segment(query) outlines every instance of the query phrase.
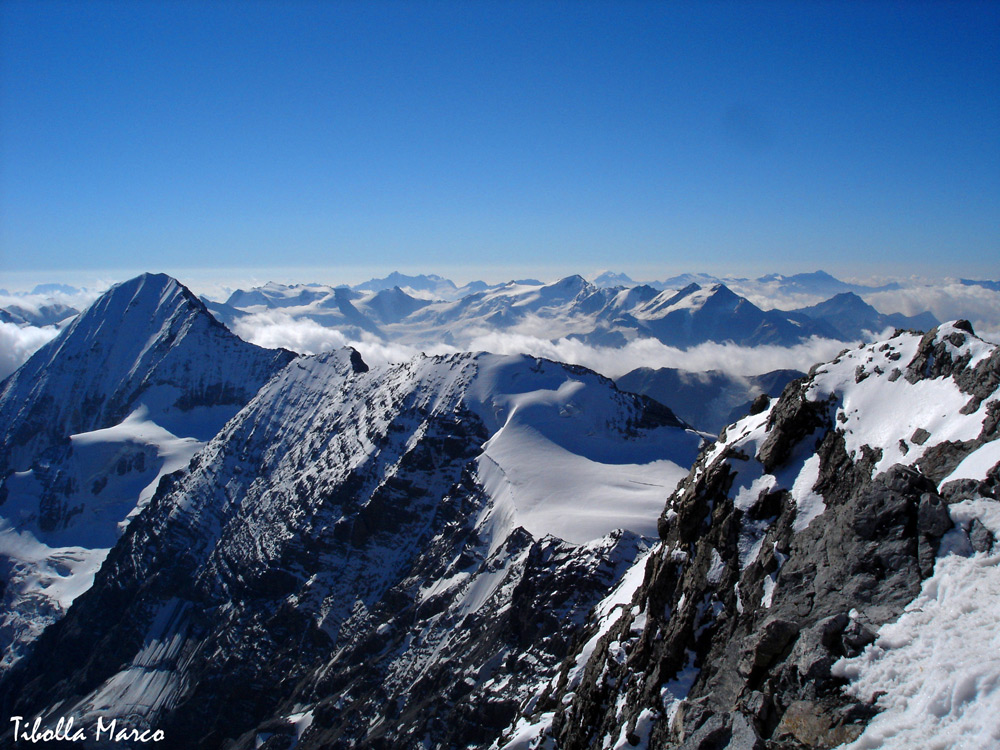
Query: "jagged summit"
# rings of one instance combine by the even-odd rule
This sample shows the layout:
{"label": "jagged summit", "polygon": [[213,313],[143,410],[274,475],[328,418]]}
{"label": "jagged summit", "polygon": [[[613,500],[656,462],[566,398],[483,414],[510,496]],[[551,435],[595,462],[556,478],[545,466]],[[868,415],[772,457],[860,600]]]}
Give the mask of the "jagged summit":
{"label": "jagged summit", "polygon": [[150,499],[161,477],[183,468],[200,447],[294,356],[290,352],[265,350],[242,341],[214,319],[200,300],[176,280],[162,274],[145,274],[111,288],[0,386],[0,556],[2,563],[0,622],[0,675],[26,653],[45,626],[61,617],[77,595],[86,590],[110,547]]}

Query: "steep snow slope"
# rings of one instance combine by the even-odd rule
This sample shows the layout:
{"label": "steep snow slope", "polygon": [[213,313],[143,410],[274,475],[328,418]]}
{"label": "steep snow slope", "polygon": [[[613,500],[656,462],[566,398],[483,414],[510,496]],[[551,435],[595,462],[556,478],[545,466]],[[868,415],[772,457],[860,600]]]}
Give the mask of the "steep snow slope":
{"label": "steep snow slope", "polygon": [[3,439],[2,465],[5,471],[0,482],[0,573],[3,583],[0,643],[4,650],[0,672],[21,658],[29,644],[89,586],[97,569],[129,520],[149,501],[161,477],[185,466],[197,450],[292,356],[288,353],[264,350],[241,341],[220,325],[186,289],[166,276],[146,275],[112,288],[46,347],[41,349],[0,387],[0,428]]}
{"label": "steep snow slope", "polygon": [[97,716],[128,716],[163,728],[179,747],[220,747],[229,737],[248,749],[275,737],[271,747],[301,733],[298,747],[410,747],[420,739],[432,746],[486,746],[513,717],[514,709],[538,680],[550,678],[586,614],[646,547],[636,532],[653,533],[651,513],[693,460],[702,440],[655,402],[618,391],[610,381],[583,369],[531,358],[473,355],[427,358],[369,371],[354,351],[298,359],[274,379],[193,459],[185,473],[170,476],[109,555],[91,590],[78,598],[66,618],[45,632],[35,652],[1,684],[5,708],[92,720]]}
{"label": "steep snow slope", "polygon": [[[989,596],[1000,582],[995,540],[999,531],[1000,348],[976,337],[966,322],[943,325],[924,336],[907,333],[845,353],[788,386],[779,400],[727,428],[704,453],[670,499],[660,521],[661,544],[627,580],[635,584],[614,599],[624,604],[599,608],[579,652],[571,656],[556,679],[539,686],[525,716],[505,734],[511,748],[545,740],[563,748],[683,747],[752,748],[849,747],[982,746],[994,743],[1000,666],[994,655]],[[961,642],[963,655],[939,651]]]}

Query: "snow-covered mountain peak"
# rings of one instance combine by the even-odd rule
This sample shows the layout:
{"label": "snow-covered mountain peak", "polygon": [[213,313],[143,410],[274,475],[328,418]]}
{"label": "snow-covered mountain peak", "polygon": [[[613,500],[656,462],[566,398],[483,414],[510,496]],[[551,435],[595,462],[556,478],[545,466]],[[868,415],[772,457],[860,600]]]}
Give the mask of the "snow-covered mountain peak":
{"label": "snow-covered mountain peak", "polygon": [[[484,432],[476,462],[476,478],[491,499],[482,523],[482,535],[499,543],[518,525],[538,538],[548,534],[573,542],[586,542],[622,526],[644,535],[655,534],[655,519],[665,495],[693,460],[703,439],[654,402],[621,392],[607,379],[585,369],[521,355],[461,354],[419,358],[366,371],[357,354],[335,353],[296,360],[260,392],[215,442],[244,444],[236,435],[252,433],[257,450],[293,463],[304,450],[314,457],[316,441],[345,425],[372,436],[361,438],[361,444],[377,443],[376,433],[393,434],[391,423],[408,432],[425,420],[454,420],[458,414]],[[339,471],[349,470],[367,458],[366,449],[342,458]],[[265,463],[259,471],[278,471]],[[417,427],[414,440],[427,428]]]}
{"label": "snow-covered mountain peak", "polygon": [[700,291],[703,288],[694,282],[679,290],[665,290],[660,292],[653,298],[636,310],[636,317],[650,319],[662,316],[674,308],[674,305],[684,300],[691,295]]}
{"label": "snow-covered mountain peak", "polygon": [[355,307],[360,311],[367,312],[380,323],[386,324],[397,323],[412,313],[431,303],[427,300],[417,298],[408,294],[397,285],[389,289],[383,289],[376,292],[370,293],[355,303]]}
{"label": "snow-covered mountain peak", "polygon": [[279,370],[295,357],[290,352],[266,350],[242,341],[214,319],[201,301],[174,279],[162,274],[145,274],[111,288],[0,386],[0,548],[4,569],[0,623],[1,672],[20,657],[45,625],[60,617],[76,596],[87,589],[103,559],[122,531],[150,500],[162,477],[185,467],[193,455]]}
{"label": "snow-covered mountain peak", "polygon": [[639,283],[632,279],[626,274],[608,270],[597,273],[592,282],[594,285],[600,288],[631,287],[635,286]]}
{"label": "snow-covered mountain peak", "polygon": [[[467,353],[433,356],[368,369],[355,351],[346,349],[291,361],[177,474],[168,479],[111,552],[95,584],[68,616],[89,619],[107,613],[101,599],[122,586],[136,594],[124,626],[185,650],[210,641],[193,660],[165,661],[130,643],[119,660],[109,662],[96,682],[65,687],[78,695],[77,715],[89,716],[107,706],[158,721],[182,704],[202,717],[230,711],[213,699],[205,706],[194,691],[204,675],[217,674],[215,643],[232,638],[258,654],[267,685],[289,673],[269,665],[291,646],[297,654],[290,685],[303,681],[303,705],[327,700],[329,679],[340,680],[342,661],[378,663],[362,678],[419,708],[424,699],[440,705],[446,695],[422,687],[425,673],[455,684],[476,703],[552,673],[569,639],[520,637],[520,628],[554,633],[581,621],[602,586],[612,584],[645,545],[639,535],[654,535],[657,512],[704,442],[655,402],[619,391],[612,382],[586,369],[530,357]],[[127,684],[137,691],[152,671],[166,680],[158,698],[141,706],[114,686]],[[308,639],[289,641],[279,612],[287,612]],[[463,663],[478,664],[480,683],[463,682]],[[373,637],[409,645],[384,649],[364,645]],[[269,710],[290,694],[267,687]],[[527,648],[534,654],[524,665],[506,655]],[[321,720],[328,731],[347,731],[347,723]],[[105,619],[98,628],[117,630],[122,618]],[[498,716],[509,717],[513,707],[508,696]],[[154,629],[169,621],[170,635]],[[432,730],[448,737],[450,726]],[[351,727],[352,737],[368,733]],[[252,623],[265,623],[264,635]]]}
{"label": "snow-covered mountain peak", "polygon": [[579,291],[589,285],[588,281],[578,274],[572,274],[558,280],[549,285],[555,288]]}
{"label": "snow-covered mountain peak", "polygon": [[727,311],[731,312],[741,299],[724,285],[719,283],[702,286],[696,283],[692,283],[678,291],[663,291],[637,312],[637,317],[649,319],[661,318],[673,312],[684,311],[688,314],[694,314],[703,310],[722,313]]}
{"label": "snow-covered mountain peak", "polygon": [[561,304],[587,296],[598,290],[580,275],[570,275],[550,284],[544,285],[538,290],[537,299],[544,304],[548,305]]}
{"label": "snow-covered mountain peak", "polygon": [[412,296],[428,299],[452,299],[458,291],[457,286],[449,279],[444,278],[436,274],[423,274],[412,276],[395,271],[383,278],[376,278],[354,286],[353,290],[367,292],[375,292],[396,287],[409,291]]}
{"label": "snow-covered mountain peak", "polygon": [[267,282],[266,284],[246,290],[238,289],[231,294],[225,304],[241,309],[256,308],[296,308],[324,302],[338,296],[343,296],[345,292],[353,299],[361,295],[352,292],[346,287],[332,287],[321,284],[284,284],[276,282]]}
{"label": "snow-covered mountain peak", "polygon": [[630,312],[641,305],[647,303],[651,300],[656,297],[659,292],[651,286],[641,284],[622,288],[618,290],[608,303],[609,308],[620,311],[626,311]]}
{"label": "snow-covered mountain peak", "polygon": [[163,274],[145,274],[111,288],[0,386],[0,432],[8,442],[10,465],[19,466],[57,437],[115,425],[141,404],[145,405],[153,419],[172,411],[190,412],[201,407],[232,405],[234,413],[275,370],[293,357],[289,352],[265,350],[242,341],[214,319],[197,297],[177,281]]}
{"label": "snow-covered mountain peak", "polygon": [[[802,422],[804,431],[795,441],[828,423],[843,437],[845,452],[855,460],[865,459],[872,477],[897,464],[916,467],[942,485],[951,479],[961,460],[981,450],[1000,461],[1000,454],[994,448],[996,414],[1000,414],[1000,400],[996,392],[1000,379],[1000,347],[976,337],[967,321],[952,321],[924,334],[899,330],[889,339],[845,351],[832,361],[815,366],[806,380],[788,386],[800,394],[794,402],[814,416]],[[764,411],[731,425],[712,449],[709,460],[732,453],[758,456],[768,474],[771,467],[787,460],[791,446],[786,435],[778,442],[771,430],[784,416],[774,412],[777,400]],[[782,480],[754,478],[753,493],[759,492],[769,482],[772,489],[798,482],[805,498],[812,493],[803,477]],[[806,441],[799,446],[808,453],[813,447]],[[810,470],[818,470],[818,460]]]}

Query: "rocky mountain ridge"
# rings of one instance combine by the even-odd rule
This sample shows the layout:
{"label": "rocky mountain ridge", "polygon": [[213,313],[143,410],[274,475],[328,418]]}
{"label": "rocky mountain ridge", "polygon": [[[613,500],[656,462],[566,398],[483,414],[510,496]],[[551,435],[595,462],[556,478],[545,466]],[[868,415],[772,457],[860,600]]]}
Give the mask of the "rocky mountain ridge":
{"label": "rocky mountain ridge", "polygon": [[655,402],[618,391],[610,381],[581,368],[525,357],[453,355],[369,370],[355,351],[296,359],[275,378],[182,471],[167,477],[112,551],[89,588],[0,684],[6,709],[49,717],[74,714],[82,725],[100,716],[127,716],[132,723],[163,728],[176,747],[288,747],[403,747],[419,738],[433,746],[488,744],[511,719],[527,688],[551,674],[565,654],[571,632],[646,546],[638,532],[652,535],[663,494],[684,474],[703,440]]}
{"label": "rocky mountain ridge", "polygon": [[[171,278],[147,275],[114,289],[1,387],[0,424],[9,463],[0,504],[5,604],[37,645],[0,675],[0,703],[10,715],[39,716],[47,725],[71,715],[84,727],[101,717],[166,732],[168,748],[295,748],[695,748],[912,747],[916,736],[990,744],[967,717],[987,716],[1000,671],[977,599],[937,618],[952,591],[1000,591],[997,570],[1000,352],[961,321],[851,349],[787,385],[779,398],[761,397],[710,446],[668,409],[583,368],[525,356],[454,354],[371,368],[351,348],[305,358],[248,346],[212,319],[203,304]],[[534,312],[570,303],[587,316],[635,309],[636,326],[673,316],[679,330],[702,311],[737,310],[745,304],[728,290],[700,287],[669,295],[640,287],[615,291],[612,304],[580,278],[551,286],[516,284],[515,299]],[[935,622],[951,622],[978,664],[949,670],[931,663],[925,646]],[[383,324],[409,305],[399,289],[362,294],[342,289],[335,305],[377,311]],[[58,552],[35,570],[13,552],[27,535]],[[886,674],[934,673],[926,685],[893,685]],[[90,557],[72,546],[101,532],[111,541]],[[45,594],[53,616],[23,607],[24,594]],[[914,704],[934,706],[930,727],[915,713]],[[420,300],[409,315],[439,315]]]}
{"label": "rocky mountain ridge", "polygon": [[[660,519],[661,543],[633,574],[631,590],[616,593],[614,607],[600,609],[557,678],[539,687],[530,713],[508,731],[502,747],[615,748],[773,748],[912,747],[913,741],[950,744],[957,732],[964,742],[989,744],[987,727],[978,732],[966,717],[989,715],[990,689],[965,690],[965,674],[955,668],[929,683],[919,679],[934,651],[907,650],[930,625],[892,636],[914,619],[910,606],[934,607],[954,581],[976,575],[998,582],[994,542],[998,530],[1000,348],[976,338],[968,324],[959,320],[923,335],[899,332],[887,341],[848,351],[793,383],[774,402],[759,401],[748,417],[730,426],[703,454],[670,499]],[[891,658],[904,661],[917,682],[900,685],[898,665],[888,677],[878,671]],[[973,619],[941,614],[958,627],[973,628]],[[990,647],[983,643],[972,660],[990,663]],[[861,676],[882,687],[863,690],[850,683]],[[972,612],[989,602],[964,601],[962,612]],[[976,650],[974,630],[962,639]]]}

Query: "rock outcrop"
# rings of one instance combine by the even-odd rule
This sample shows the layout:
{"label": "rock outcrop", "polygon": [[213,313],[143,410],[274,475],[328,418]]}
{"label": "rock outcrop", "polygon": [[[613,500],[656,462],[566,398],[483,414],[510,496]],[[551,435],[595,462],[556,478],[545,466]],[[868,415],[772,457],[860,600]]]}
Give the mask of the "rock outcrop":
{"label": "rock outcrop", "polygon": [[850,351],[787,386],[779,400],[725,429],[718,443],[706,449],[668,502],[660,521],[661,543],[647,559],[630,595],[617,594],[622,606],[595,616],[557,679],[540,687],[531,711],[504,735],[510,747],[529,747],[529,742],[562,749],[645,747],[698,749],[831,748],[858,738],[880,706],[844,690],[848,679],[832,665],[858,654],[875,640],[880,626],[898,618],[933,573],[943,537],[955,533],[966,542],[949,542],[949,554],[990,550],[994,535],[978,520],[956,524],[949,508],[967,497],[996,501],[1000,467],[996,460],[998,348],[979,339],[961,320],[922,335],[899,332],[888,341]]}

